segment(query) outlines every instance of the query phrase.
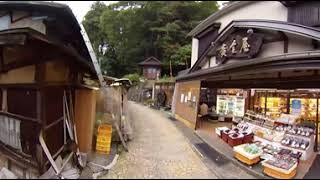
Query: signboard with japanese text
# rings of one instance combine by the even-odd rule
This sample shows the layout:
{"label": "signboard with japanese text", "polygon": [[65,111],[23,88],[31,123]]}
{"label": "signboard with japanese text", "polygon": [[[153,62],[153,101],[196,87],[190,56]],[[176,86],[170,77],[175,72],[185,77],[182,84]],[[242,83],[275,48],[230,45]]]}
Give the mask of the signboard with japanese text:
{"label": "signboard with japanese text", "polygon": [[248,30],[240,30],[233,33],[231,34],[226,38],[218,44],[215,47],[211,55],[215,55],[218,64],[222,64],[224,63],[229,59],[250,59],[255,57],[259,52],[261,48],[263,41],[263,35],[258,33],[254,33]]}

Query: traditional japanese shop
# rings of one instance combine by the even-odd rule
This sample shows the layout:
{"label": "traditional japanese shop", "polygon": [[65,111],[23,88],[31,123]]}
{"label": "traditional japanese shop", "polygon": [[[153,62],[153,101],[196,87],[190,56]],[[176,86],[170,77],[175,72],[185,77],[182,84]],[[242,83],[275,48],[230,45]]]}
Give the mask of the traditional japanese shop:
{"label": "traditional japanese shop", "polygon": [[215,32],[210,44],[202,53],[192,67],[185,73],[179,76],[176,83],[173,104],[173,112],[176,118],[195,130],[218,150],[232,157],[249,166],[262,166],[261,173],[275,178],[303,178],[307,174],[314,161],[319,161],[317,155],[318,149],[320,82],[320,52],[317,45],[320,39],[320,30],[283,21],[257,20],[233,20],[218,33],[219,25],[212,26],[194,36],[208,37],[210,33]]}
{"label": "traditional japanese shop", "polygon": [[[202,87],[199,100],[200,112],[204,106],[207,110],[207,115],[197,119],[197,124],[196,128],[200,135],[208,135],[214,143],[218,139],[224,142],[226,147],[221,147],[221,151],[226,152],[225,148],[229,148],[230,154],[242,162],[248,165],[253,165],[263,160],[262,165],[266,167],[265,171],[274,177],[283,178],[292,178],[296,176],[299,162],[303,166],[302,170],[306,170],[312,164],[307,160],[313,160],[317,149],[318,138],[316,137],[318,125],[320,90],[316,89],[223,89],[211,89]],[[268,165],[266,160],[275,158],[278,154],[282,155],[289,154],[291,159],[282,159],[279,155],[279,159],[273,162],[275,164],[284,160],[286,167],[280,175],[270,167]]]}

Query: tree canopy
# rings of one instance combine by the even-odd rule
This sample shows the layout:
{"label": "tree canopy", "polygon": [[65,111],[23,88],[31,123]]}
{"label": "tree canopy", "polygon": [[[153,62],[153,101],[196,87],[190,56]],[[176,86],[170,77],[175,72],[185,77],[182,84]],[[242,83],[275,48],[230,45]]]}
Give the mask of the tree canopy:
{"label": "tree canopy", "polygon": [[[102,71],[106,71],[109,76],[121,77],[126,74],[139,73],[140,68],[137,64],[150,56],[155,56],[164,63],[164,72],[168,72],[169,66],[171,61],[172,66],[182,66],[186,67],[190,66],[191,46],[191,38],[186,36],[194,27],[211,14],[218,10],[218,5],[216,1],[121,1],[107,6],[101,2],[97,1],[92,5],[91,9],[86,15],[83,21],[83,24],[98,56],[101,60],[101,65]],[[99,44],[106,43],[108,48],[106,54],[102,56],[98,50]]]}

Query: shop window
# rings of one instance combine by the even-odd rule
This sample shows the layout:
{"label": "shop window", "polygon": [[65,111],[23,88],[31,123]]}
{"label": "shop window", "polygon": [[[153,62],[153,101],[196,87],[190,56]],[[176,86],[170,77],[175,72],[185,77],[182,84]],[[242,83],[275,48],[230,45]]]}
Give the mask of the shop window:
{"label": "shop window", "polygon": [[217,105],[216,110],[218,114],[228,116],[233,116],[240,117],[244,116],[245,108],[245,99],[243,96],[243,90],[237,89],[220,89],[218,90],[217,101]]}
{"label": "shop window", "polygon": [[36,99],[36,95],[37,91],[36,90],[28,89],[7,89],[7,100],[8,112],[14,114],[36,119],[37,118],[36,113],[36,108],[37,108],[36,104],[37,100]]}
{"label": "shop window", "polygon": [[258,91],[255,96],[254,111],[258,113],[262,113],[273,118],[278,118],[283,113],[287,113],[287,94],[286,92],[282,93],[280,92],[276,92]]}
{"label": "shop window", "polygon": [[287,98],[286,94],[268,94],[267,101],[266,115],[270,116],[270,117],[275,119],[276,118],[281,117],[279,116],[283,113],[287,113]]}
{"label": "shop window", "polygon": [[292,108],[293,102],[301,102],[298,104],[301,104],[301,107],[297,113],[299,113],[303,119],[315,121],[316,120],[317,106],[317,99],[315,98],[310,99],[309,97],[308,99],[302,98],[291,98],[290,101],[290,111],[291,113],[295,113],[294,110],[296,110]]}

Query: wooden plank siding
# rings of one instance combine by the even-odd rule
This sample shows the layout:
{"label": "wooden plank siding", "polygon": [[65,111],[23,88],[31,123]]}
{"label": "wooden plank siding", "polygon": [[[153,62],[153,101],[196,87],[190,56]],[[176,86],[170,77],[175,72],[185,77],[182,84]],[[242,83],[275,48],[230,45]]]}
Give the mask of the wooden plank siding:
{"label": "wooden plank siding", "polygon": [[[195,129],[197,121],[198,109],[198,104],[200,93],[200,86],[201,82],[199,81],[192,81],[188,82],[178,82],[177,85],[177,92],[174,98],[176,98],[175,117],[179,120],[186,124],[189,128]],[[184,94],[184,96],[188,96],[188,92],[191,92],[191,97],[195,96],[196,98],[196,107],[193,107],[188,104],[189,103],[181,102],[181,94]]]}

